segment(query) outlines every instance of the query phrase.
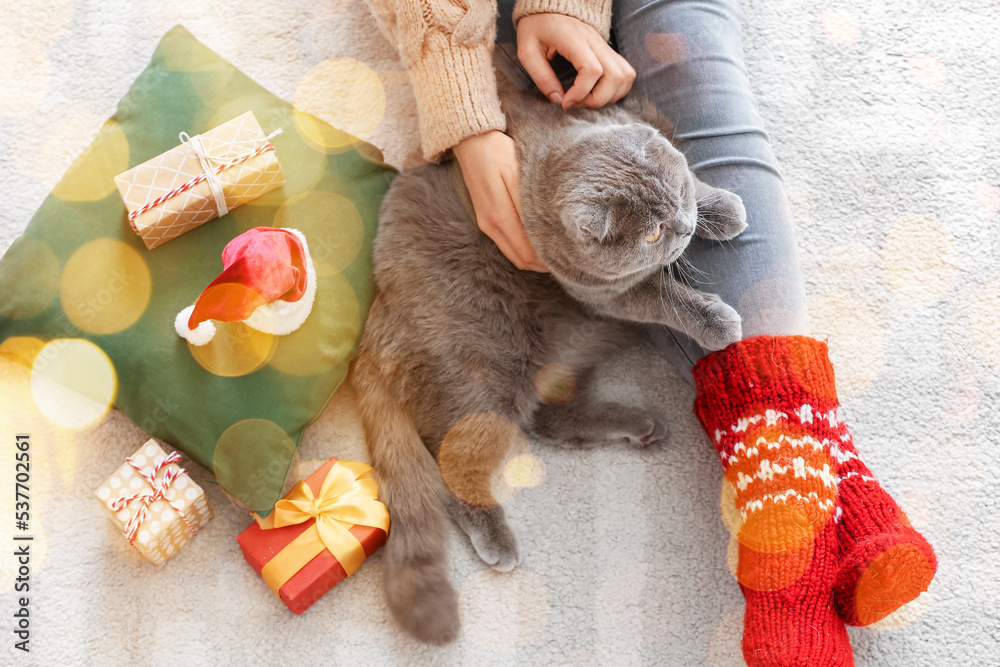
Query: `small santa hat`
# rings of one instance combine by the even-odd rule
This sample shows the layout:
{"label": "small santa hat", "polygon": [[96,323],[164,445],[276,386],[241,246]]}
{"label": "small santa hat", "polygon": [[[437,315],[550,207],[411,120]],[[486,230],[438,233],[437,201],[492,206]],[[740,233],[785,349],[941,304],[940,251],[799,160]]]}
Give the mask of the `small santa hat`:
{"label": "small santa hat", "polygon": [[311,311],[316,291],[316,275],[304,234],[295,229],[258,227],[245,232],[228,243],[222,253],[223,271],[201,294],[195,304],[182,310],[175,319],[175,328],[178,334],[194,345],[204,345],[211,341],[216,331],[213,321],[240,321],[257,330],[276,335],[288,334],[301,327]]}

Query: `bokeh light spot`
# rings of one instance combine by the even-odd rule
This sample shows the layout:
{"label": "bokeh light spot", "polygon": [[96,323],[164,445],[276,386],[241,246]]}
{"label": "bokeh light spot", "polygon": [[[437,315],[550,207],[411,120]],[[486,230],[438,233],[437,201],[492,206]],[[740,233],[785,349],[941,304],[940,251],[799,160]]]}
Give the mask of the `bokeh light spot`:
{"label": "bokeh light spot", "polygon": [[572,653],[564,654],[558,664],[562,667],[606,667],[610,665],[617,667],[643,667],[647,663],[635,648],[625,648],[621,646],[607,643],[597,643],[583,646]]}
{"label": "bokeh light spot", "polygon": [[895,611],[882,619],[866,626],[866,629],[887,632],[894,632],[899,630],[914,622],[928,608],[928,592],[924,592],[914,600],[901,606]]}
{"label": "bokeh light spot", "polygon": [[275,216],[273,226],[278,228],[289,227],[297,229],[307,236],[309,252],[313,260],[318,276],[322,277],[341,272],[353,262],[361,248],[364,237],[364,229],[360,214],[352,202],[342,195],[327,191],[310,191],[290,199],[281,206]]}
{"label": "bokeh light spot", "polygon": [[[961,281],[956,295],[947,301],[947,311],[941,335],[942,339],[940,348],[957,380],[961,382],[980,382],[989,378],[996,372],[998,367],[990,365],[989,357],[1000,360],[1000,349],[994,354],[990,352],[996,342],[991,340],[990,334],[977,334],[979,326],[988,327],[992,313],[985,307],[986,318],[981,325],[974,320],[972,313],[984,307],[976,305],[981,299],[979,285],[965,284]],[[985,278],[985,285],[995,281],[1000,282],[1000,275],[993,274]],[[985,349],[981,349],[976,340],[984,336]],[[989,302],[989,294],[985,301]],[[980,311],[980,318],[984,314]]]}
{"label": "bokeh light spot", "polygon": [[504,467],[504,480],[508,486],[516,488],[533,488],[539,486],[545,478],[545,469],[544,462],[533,454],[521,454],[510,459]]}
{"label": "bokeh light spot", "polygon": [[675,619],[684,618],[686,602],[682,589],[677,583],[677,572],[663,565],[639,562],[625,564],[597,589],[593,607],[594,625],[603,643],[625,650],[634,647],[649,648],[662,644],[677,631]]}
{"label": "bokeh light spot", "polygon": [[922,586],[928,581],[931,565],[920,549],[915,544],[895,544],[877,556],[867,567],[858,582],[855,600],[858,620],[865,625],[879,621],[887,617],[898,608],[900,600],[913,600],[920,594]]}
{"label": "bokeh light spot", "polygon": [[[96,139],[73,163],[63,177],[53,188],[52,194],[57,197],[66,201],[98,201],[117,191],[114,177],[128,169],[130,152],[128,141],[124,132],[114,120],[108,120],[101,129]],[[52,141],[63,140],[63,135],[52,134]]]}
{"label": "bokeh light spot", "polygon": [[[290,120],[290,114],[287,110],[275,106],[273,97],[263,91],[244,95],[234,96],[220,95],[215,105],[208,104],[199,111],[191,126],[203,132],[235,119],[248,111],[252,111],[265,135],[281,127],[287,132],[291,129],[286,125]],[[198,75],[209,77],[211,70]]]}
{"label": "bokeh light spot", "polygon": [[830,358],[837,371],[838,391],[841,402],[862,395],[874,386],[881,376],[884,365],[885,350],[884,335],[880,323],[866,303],[845,294],[829,294],[808,298],[808,310],[814,338],[822,340],[829,338]]}
{"label": "bokeh light spot", "polygon": [[[210,71],[191,73],[192,82],[199,81],[199,93],[207,102],[191,125],[204,131],[216,127],[237,117],[249,110],[253,111],[265,135],[280,128],[284,133],[272,139],[279,162],[283,165],[294,165],[293,169],[282,169],[287,182],[282,186],[244,204],[248,206],[279,206],[290,198],[314,188],[322,177],[333,187],[339,184],[338,177],[327,170],[328,152],[315,142],[300,139],[301,131],[295,131],[299,124],[294,117],[302,112],[274,105],[273,97],[260,93],[234,97],[225,95],[225,87],[216,92],[213,83],[233,72],[217,72]],[[316,129],[314,134],[322,137],[322,129]],[[340,150],[346,150],[351,147],[349,141]]]}
{"label": "bokeh light spot", "polygon": [[[747,313],[742,322],[742,330],[745,337],[766,333],[770,335],[790,335],[803,334],[809,331],[808,313],[801,306],[793,295],[799,293],[797,283],[788,277],[775,275],[758,280],[741,294],[737,308],[738,312]],[[787,272],[786,268],[776,263],[769,268],[769,273]]]}
{"label": "bokeh light spot", "polygon": [[824,31],[835,43],[843,45],[851,45],[856,43],[860,37],[861,30],[859,19],[853,11],[845,10],[823,11],[820,16],[821,24]]}
{"label": "bokeh light spot", "polygon": [[314,116],[295,108],[294,113],[294,120],[295,126],[301,138],[313,149],[320,152],[330,154],[342,153],[352,149],[359,143],[359,139],[341,130],[334,127]]}
{"label": "bokeh light spot", "polygon": [[[221,61],[209,61],[202,58],[200,54],[191,54],[185,51],[165,50],[165,62],[169,69],[178,69],[179,64],[203,69],[187,70],[189,74],[188,78],[193,88],[208,108],[215,110],[220,108],[233,98],[226,96],[226,91],[231,89],[231,83],[234,78],[238,77],[239,73]],[[190,58],[192,62],[182,62]]]}
{"label": "bokeh light spot", "polygon": [[[914,527],[934,545],[936,533],[944,536],[954,527],[960,525],[970,515],[980,516],[977,508],[988,482],[984,475],[985,468],[983,462],[992,443],[978,440],[969,440],[957,434],[955,427],[943,426],[907,448],[907,456],[898,475],[896,499]],[[943,451],[947,452],[946,458],[939,455]]]}
{"label": "bokeh light spot", "polygon": [[382,120],[386,104],[385,90],[376,72],[360,61],[349,58],[332,58],[319,63],[306,74],[296,90],[294,102],[297,109],[317,117],[346,133],[339,138],[325,132],[317,132],[317,128],[307,123],[300,124],[300,115],[296,115],[296,122],[303,133],[313,142],[326,148],[336,149],[354,142],[353,137],[366,139],[373,133]]}
{"label": "bokeh light spot", "polygon": [[[511,451],[519,453],[531,451],[527,437],[519,426],[504,416],[489,412],[479,412],[464,418],[455,423],[444,437],[438,455],[438,464],[445,482],[457,497],[472,505],[491,506],[507,498],[508,493],[519,488],[509,486],[499,478],[504,469],[504,463]],[[500,486],[499,494],[494,494],[494,486]]]}
{"label": "bokeh light spot", "polygon": [[688,41],[684,33],[648,33],[645,37],[645,45],[648,52],[655,61],[668,65],[680,63],[686,60],[690,49]]}
{"label": "bokeh light spot", "polygon": [[[800,426],[786,423],[781,425],[764,426],[748,430],[743,441],[746,448],[727,470],[725,476],[736,491],[735,505],[743,518],[738,535],[740,544],[756,552],[769,553],[788,552],[812,543],[831,518],[836,500],[836,487],[833,477],[834,464],[824,448],[812,446],[808,432]],[[793,442],[804,443],[800,446],[792,446]]]}
{"label": "bokeh light spot", "polygon": [[[59,291],[60,267],[57,258],[46,243],[38,239],[24,235],[15,240],[9,251],[8,260],[17,262],[21,270],[22,279],[12,283],[9,280],[0,309],[5,316],[15,320],[33,317],[47,309]],[[27,280],[28,271],[31,277]]]}
{"label": "bokeh light spot", "polygon": [[93,343],[82,339],[56,339],[46,344],[38,353],[33,362],[30,382],[32,397],[39,411],[50,421],[58,426],[69,429],[85,429],[104,417],[112,407],[117,392],[117,376],[112,363],[105,353]]}
{"label": "bokeh light spot", "polygon": [[742,515],[736,506],[736,487],[727,479],[723,478],[721,486],[720,501],[721,516],[723,523],[730,535],[734,537],[739,534],[742,527],[743,521]]}
{"label": "bokeh light spot", "polygon": [[520,568],[507,573],[498,573],[492,570],[482,570],[471,575],[462,586],[458,601],[459,613],[464,633],[477,645],[490,651],[505,653],[514,653],[535,643],[542,635],[547,625],[550,612],[550,607],[545,587],[536,576]]}
{"label": "bokeh light spot", "polygon": [[745,606],[741,604],[727,612],[719,622],[710,639],[708,649],[708,658],[712,667],[731,667],[745,665],[741,644],[744,626]]}
{"label": "bokeh light spot", "polygon": [[812,222],[816,207],[816,201],[812,192],[805,185],[791,185],[786,188],[786,195],[788,199],[794,223],[799,226]]}
{"label": "bokeh light spot", "polygon": [[[31,113],[44,99],[49,89],[51,76],[51,64],[43,42],[18,36],[14,33],[0,34],[0,62],[4,63],[0,71],[0,115],[23,115]],[[10,10],[4,9],[4,22]]]}
{"label": "bokeh light spot", "polygon": [[974,197],[975,206],[979,216],[984,219],[991,219],[1000,209],[1000,190],[994,184],[980,184],[976,189]]}
{"label": "bokeh light spot", "polygon": [[730,534],[730,538],[727,543],[726,556],[726,561],[727,569],[734,579],[738,577],[738,570],[740,546],[738,538],[735,534]]}
{"label": "bokeh light spot", "polygon": [[43,6],[33,0],[5,0],[4,7],[3,26],[0,30],[29,40],[43,43],[56,41],[66,30],[72,17],[74,9],[74,0],[47,0]]}
{"label": "bokeh light spot", "polygon": [[952,424],[959,425],[965,425],[973,423],[979,414],[979,409],[982,399],[977,385],[967,380],[963,382],[953,382],[945,389],[941,396],[942,407],[947,421]]}
{"label": "bokeh light spot", "polygon": [[80,447],[73,432],[60,430],[55,433],[55,450],[56,465],[63,490],[68,491],[72,489],[76,476],[80,468],[78,461],[78,452]]}
{"label": "bokeh light spot", "polygon": [[233,424],[220,436],[213,454],[213,471],[220,486],[240,505],[256,511],[269,511],[280,497],[284,482],[296,456],[296,444],[278,424],[265,419],[246,419]]}
{"label": "bokeh light spot", "polygon": [[[996,579],[996,573],[1000,571],[1000,514],[993,512],[988,517],[980,516],[977,522],[981,524],[978,536],[968,554],[968,558],[963,561],[964,574],[969,582],[985,583]],[[973,595],[981,605],[995,609],[1000,608],[1000,602],[997,598],[995,589],[988,585],[973,585]],[[925,606],[928,597],[936,593],[936,586],[941,585],[940,579],[934,579],[928,590],[910,604]]]}
{"label": "bokeh light spot", "polygon": [[537,372],[535,380],[535,389],[542,403],[549,404],[562,404],[569,403],[575,395],[576,385],[576,378],[572,369],[566,364],[559,362],[553,362],[545,365]]}
{"label": "bokeh light spot", "polygon": [[216,334],[207,345],[196,346],[188,343],[188,347],[193,357],[205,370],[222,377],[236,377],[246,375],[255,371],[268,362],[274,354],[278,344],[276,336],[258,331],[240,322],[223,322],[215,321]]}
{"label": "bokeh light spot", "polygon": [[[75,102],[54,93],[48,100],[48,104],[63,109],[65,116],[47,125],[42,136],[33,144],[31,150],[16,150],[12,157],[20,171],[35,178],[47,189],[51,189],[58,183],[90,137],[94,136],[106,119],[87,113],[74,111]],[[67,142],[67,137],[74,137],[72,142]]]}
{"label": "bokeh light spot", "polygon": [[937,59],[928,55],[918,55],[909,57],[908,61],[912,74],[920,85],[932,91],[939,92],[943,90],[946,83],[946,73],[945,66]]}
{"label": "bokeh light spot", "polygon": [[92,334],[104,335],[118,333],[136,322],[148,306],[151,292],[151,278],[145,259],[133,248],[121,241],[109,238],[92,240],[77,249],[66,263],[60,281],[60,299],[67,317],[79,328]]}
{"label": "bokeh light spot", "polygon": [[903,217],[896,221],[888,232],[883,250],[883,262],[892,288],[909,305],[928,306],[938,301],[953,285],[957,277],[959,265],[959,254],[954,236],[930,217],[913,215]]}
{"label": "bokeh light spot", "polygon": [[977,347],[983,355],[991,368],[1000,368],[1000,304],[1000,274],[991,274],[975,292],[970,307],[969,322],[973,338]]}
{"label": "bokeh light spot", "polygon": [[751,589],[761,591],[777,591],[794,584],[806,571],[813,560],[815,542],[809,542],[805,546],[795,549],[770,553],[756,551],[738,542],[738,559],[735,576],[740,583]]}
{"label": "bokeh light spot", "polygon": [[[276,347],[269,359],[271,366],[287,374],[301,376],[312,376],[345,360],[354,348],[361,326],[361,307],[357,296],[349,282],[338,273],[322,278],[318,284],[314,306],[309,316],[299,329],[287,335],[276,337],[275,343]],[[317,360],[323,360],[325,364],[318,364]]]}
{"label": "bokeh light spot", "polygon": [[4,357],[10,360],[29,368],[33,365],[34,361],[38,354],[45,345],[45,342],[35,337],[11,337],[4,340],[0,345],[0,357]]}

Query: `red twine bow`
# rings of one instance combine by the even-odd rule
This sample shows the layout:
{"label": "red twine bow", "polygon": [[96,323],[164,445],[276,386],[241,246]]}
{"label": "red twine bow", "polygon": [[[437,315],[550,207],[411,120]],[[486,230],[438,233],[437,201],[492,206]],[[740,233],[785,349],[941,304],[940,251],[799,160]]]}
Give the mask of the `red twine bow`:
{"label": "red twine bow", "polygon": [[131,495],[123,495],[111,502],[109,506],[115,512],[122,510],[135,500],[140,500],[142,505],[136,514],[131,517],[124,527],[123,531],[130,544],[134,545],[135,539],[142,524],[149,517],[149,505],[158,500],[162,499],[175,510],[193,535],[198,532],[179,506],[165,496],[166,492],[175,479],[187,471],[179,467],[168,469],[164,472],[162,480],[157,480],[156,476],[159,471],[170,463],[174,463],[180,460],[180,455],[175,451],[166,457],[162,462],[151,468],[149,473],[135,464],[131,457],[127,458],[126,462],[133,467],[140,476],[144,478],[150,487]]}

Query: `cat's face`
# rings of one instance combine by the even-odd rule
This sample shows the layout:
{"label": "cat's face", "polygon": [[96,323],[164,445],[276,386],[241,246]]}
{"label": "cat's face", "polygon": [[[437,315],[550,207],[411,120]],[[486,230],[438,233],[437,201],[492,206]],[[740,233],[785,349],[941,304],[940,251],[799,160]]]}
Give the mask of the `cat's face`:
{"label": "cat's face", "polygon": [[612,279],[633,274],[673,262],[686,247],[695,228],[697,213],[693,179],[683,156],[661,135],[648,125],[637,124],[598,126],[580,133],[569,146],[552,154],[549,172],[554,178],[552,204],[569,242],[562,249],[563,259],[579,269],[601,278]]}

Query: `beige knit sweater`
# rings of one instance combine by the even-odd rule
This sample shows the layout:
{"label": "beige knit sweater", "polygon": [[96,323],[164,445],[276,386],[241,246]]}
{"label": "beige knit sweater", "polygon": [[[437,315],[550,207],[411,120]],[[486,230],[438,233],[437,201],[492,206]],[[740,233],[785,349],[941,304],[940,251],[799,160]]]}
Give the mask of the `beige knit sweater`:
{"label": "beige knit sweater", "polygon": [[[505,119],[498,100],[492,54],[496,30],[496,0],[366,0],[383,32],[397,48],[410,76],[418,107],[423,154],[426,159],[435,160],[464,138],[494,129],[505,130]],[[527,15],[543,13],[557,13],[577,18],[594,27],[607,39],[610,31],[611,0],[517,0],[513,15],[514,22]]]}

